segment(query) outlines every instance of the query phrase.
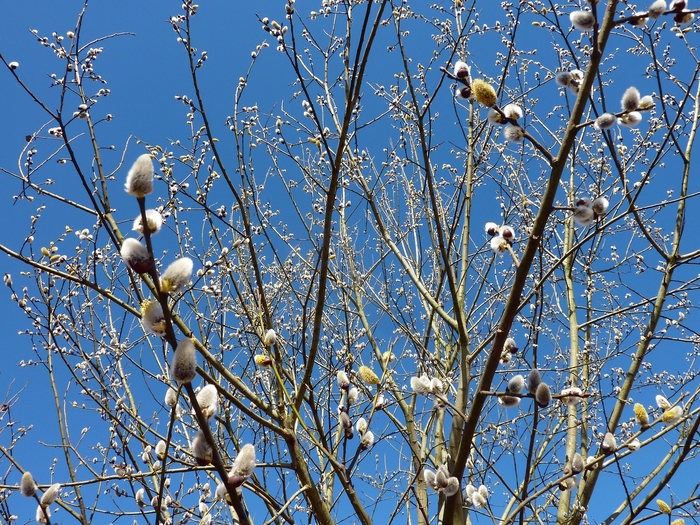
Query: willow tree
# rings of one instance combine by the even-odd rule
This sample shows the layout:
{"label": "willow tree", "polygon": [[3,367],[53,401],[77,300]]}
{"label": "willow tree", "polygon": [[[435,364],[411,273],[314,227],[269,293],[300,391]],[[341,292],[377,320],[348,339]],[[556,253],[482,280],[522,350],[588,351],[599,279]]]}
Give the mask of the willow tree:
{"label": "willow tree", "polygon": [[[40,414],[21,409],[39,402],[31,387],[9,389],[3,420],[3,522],[30,519],[23,494],[35,501],[38,521],[52,522],[219,523],[639,523],[664,513],[674,524],[697,515],[698,493],[691,469],[698,450],[698,336],[693,327],[698,302],[698,238],[685,222],[696,195],[691,160],[700,113],[695,13],[682,1],[656,1],[646,9],[613,0],[590,4],[457,2],[410,6],[406,2],[325,0],[313,9],[290,0],[246,22],[261,29],[237,36],[237,50],[251,59],[227,94],[231,113],[209,110],[208,84],[225,65],[198,43],[219,6],[186,2],[168,22],[175,34],[168,53],[178,53],[192,83],[186,95],[161,86],[162,97],[183,103],[184,124],[153,139],[135,137],[103,108],[110,91],[102,50],[118,46],[120,34],[85,42],[87,2],[72,30],[30,31],[28,41],[55,54],[50,90],[25,80],[26,66],[1,53],[6,81],[15,80],[27,96],[17,103],[46,119],[28,138],[16,166],[3,168],[17,223],[0,246],[13,260],[4,284],[28,321],[20,330],[20,352],[4,354],[5,367],[33,364],[26,377],[49,384]],[[119,137],[124,147],[109,147],[105,134]]]}

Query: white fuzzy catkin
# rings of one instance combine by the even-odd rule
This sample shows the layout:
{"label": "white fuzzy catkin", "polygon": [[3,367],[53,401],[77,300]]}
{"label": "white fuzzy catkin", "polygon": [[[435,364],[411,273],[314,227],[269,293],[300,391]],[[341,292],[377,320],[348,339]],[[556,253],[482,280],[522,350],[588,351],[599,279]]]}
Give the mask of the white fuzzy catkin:
{"label": "white fuzzy catkin", "polygon": [[200,390],[196,397],[197,402],[199,405],[205,418],[208,420],[216,415],[218,406],[218,392],[215,385],[208,384]]}
{"label": "white fuzzy catkin", "polygon": [[42,524],[47,523],[49,518],[51,517],[51,513],[48,507],[43,507],[39,505],[36,510],[36,514],[35,518],[38,523]]}
{"label": "white fuzzy catkin", "polygon": [[150,267],[150,255],[146,246],[145,246],[135,238],[126,238],[123,242],[120,252],[122,258],[127,265],[135,272],[141,274],[147,272]]}
{"label": "white fuzzy catkin", "polygon": [[128,173],[125,186],[125,191],[140,198],[153,192],[153,182],[154,170],[152,158],[149,154],[143,154],[137,158]]}
{"label": "white fuzzy catkin", "polygon": [[58,497],[60,492],[61,484],[55,483],[50,486],[44,493],[41,498],[41,504],[44,508],[54,503]]}
{"label": "white fuzzy catkin", "polygon": [[540,408],[544,408],[548,406],[551,400],[551,392],[549,386],[545,383],[540,383],[537,388],[535,394],[535,399]]}
{"label": "white fuzzy catkin", "polygon": [[176,406],[177,402],[178,395],[176,390],[169,386],[167,391],[166,392],[165,399],[165,403],[168,407],[172,407],[171,408]]}
{"label": "white fuzzy catkin", "polygon": [[188,338],[184,338],[179,343],[174,353],[173,359],[170,371],[173,379],[180,385],[190,383],[196,376],[196,354],[193,342]]}
{"label": "white fuzzy catkin", "polygon": [[525,381],[522,375],[514,375],[509,381],[506,389],[508,393],[515,394],[520,394],[524,387]]}
{"label": "white fuzzy catkin", "polygon": [[589,206],[585,205],[581,205],[576,207],[573,216],[574,222],[579,226],[587,226],[591,224],[595,217],[595,213]]}
{"label": "white fuzzy catkin", "polygon": [[210,464],[213,457],[213,450],[207,441],[202,430],[200,429],[193,439],[192,446],[192,452],[198,465],[203,466]]}
{"label": "white fuzzy catkin", "polygon": [[609,113],[602,113],[595,121],[594,126],[596,129],[603,130],[611,128],[617,122],[617,118],[613,114]]}
{"label": "white fuzzy catkin", "polygon": [[640,112],[636,111],[631,112],[621,116],[617,121],[622,125],[628,127],[636,127],[642,120],[642,116]]}
{"label": "white fuzzy catkin", "polygon": [[508,124],[505,127],[503,132],[504,136],[509,142],[516,143],[520,143],[525,135],[525,132],[523,128],[517,125]]}
{"label": "white fuzzy catkin", "polygon": [[649,17],[656,19],[660,18],[666,10],[666,0],[657,0],[651,4],[651,5],[648,9],[648,13]]}
{"label": "white fuzzy catkin", "polygon": [[635,87],[629,87],[625,92],[621,100],[621,106],[624,111],[634,111],[638,109],[640,104],[641,96],[639,90]]}
{"label": "white fuzzy catkin", "polygon": [[[146,222],[148,226],[149,232],[151,235],[156,234],[160,231],[163,223],[163,219],[161,213],[154,209],[149,209],[145,211],[146,218]],[[132,229],[140,233],[144,232],[142,216],[140,214],[134,221]]]}
{"label": "white fuzzy catkin", "polygon": [[36,493],[37,488],[34,480],[30,472],[26,471],[22,476],[20,486],[21,492],[23,496],[28,497],[33,497]]}
{"label": "white fuzzy catkin", "polygon": [[526,388],[531,394],[535,395],[538,387],[542,381],[539,371],[536,368],[531,370],[526,380]]}
{"label": "white fuzzy catkin", "polygon": [[141,306],[141,321],[143,326],[146,331],[162,337],[165,335],[166,324],[163,310],[161,305],[158,301],[152,300],[145,300]]}
{"label": "white fuzzy catkin", "polygon": [[160,287],[162,292],[169,293],[179,293],[187,284],[191,277],[193,269],[193,261],[187,257],[183,257],[171,263],[163,274],[160,279]]}
{"label": "white fuzzy catkin", "polygon": [[411,388],[416,394],[423,395],[429,394],[431,390],[431,381],[429,377],[425,374],[421,376],[417,377],[412,377],[410,381]]}
{"label": "white fuzzy catkin", "polygon": [[229,483],[235,486],[240,486],[246,479],[252,475],[256,466],[255,447],[251,444],[245,444],[240,450],[229,473]]}
{"label": "white fuzzy catkin", "polygon": [[583,31],[589,31],[593,29],[595,24],[595,18],[592,12],[578,10],[580,11],[575,11],[570,14],[570,20],[573,26],[577,29]]}

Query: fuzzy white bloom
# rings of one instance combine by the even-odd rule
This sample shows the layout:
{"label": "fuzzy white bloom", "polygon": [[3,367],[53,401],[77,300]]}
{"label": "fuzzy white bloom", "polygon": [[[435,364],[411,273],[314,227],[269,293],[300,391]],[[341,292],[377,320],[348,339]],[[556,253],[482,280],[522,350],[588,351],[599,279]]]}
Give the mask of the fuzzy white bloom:
{"label": "fuzzy white bloom", "polygon": [[190,383],[196,376],[196,365],[197,367],[195,347],[192,340],[186,337],[179,342],[174,353],[173,359],[170,371],[172,378],[180,385]]}
{"label": "fuzzy white bloom", "polygon": [[193,261],[187,257],[183,257],[171,263],[163,274],[160,279],[160,287],[162,292],[169,293],[179,293],[187,284],[191,277],[193,269]]}
{"label": "fuzzy white bloom", "polygon": [[351,387],[348,391],[348,404],[350,405],[354,404],[357,400],[359,396],[359,390],[355,387]]}
{"label": "fuzzy white bloom", "polygon": [[275,345],[277,342],[277,336],[276,332],[272,329],[269,329],[265,334],[263,341],[264,345],[268,347]]}
{"label": "fuzzy white bloom", "polygon": [[619,117],[618,122],[622,125],[628,127],[634,127],[638,125],[642,120],[642,114],[637,111],[633,111]]}
{"label": "fuzzy white bloom", "polygon": [[574,28],[584,32],[593,30],[595,23],[595,18],[592,12],[588,11],[573,11],[570,15],[570,20]]}
{"label": "fuzzy white bloom", "polygon": [[193,439],[192,446],[192,452],[198,465],[203,466],[209,465],[211,463],[213,456],[213,449],[207,441],[203,431],[200,429]]}
{"label": "fuzzy white bloom", "polygon": [[664,411],[668,410],[672,407],[671,406],[670,402],[665,397],[661,395],[657,395],[655,399],[658,407],[659,408]]}
{"label": "fuzzy white bloom", "polygon": [[452,496],[458,492],[460,488],[460,484],[458,479],[454,476],[448,478],[447,485],[444,489],[443,492],[446,497]]}
{"label": "fuzzy white bloom", "polygon": [[487,503],[486,498],[485,498],[477,491],[471,495],[471,501],[473,505],[477,508],[483,508],[485,507]]}
{"label": "fuzzy white bloom", "polygon": [[651,4],[651,5],[648,9],[648,14],[651,18],[656,19],[660,18],[666,10],[666,0],[657,0]]}
{"label": "fuzzy white bloom", "polygon": [[603,441],[601,445],[601,449],[607,454],[614,452],[617,448],[617,444],[615,436],[611,432],[606,432]]}
{"label": "fuzzy white bloom", "polygon": [[172,407],[176,406],[177,402],[178,395],[176,390],[169,386],[166,392],[165,398],[165,402],[166,406],[173,408]]}
{"label": "fuzzy white bloom", "polygon": [[642,97],[641,96],[638,109],[643,110],[648,110],[654,107],[655,103],[652,96],[650,95],[646,95]]}
{"label": "fuzzy white bloom", "polygon": [[493,108],[490,108],[487,114],[487,119],[489,123],[494,124],[504,124],[506,121],[506,119],[500,112]]}
{"label": "fuzzy white bloom", "polygon": [[503,350],[512,353],[517,351],[518,349],[517,344],[514,338],[508,337],[504,343]]}
{"label": "fuzzy white bloom", "polygon": [[430,378],[424,373],[421,377],[412,377],[410,381],[411,388],[416,394],[425,395],[430,393],[432,386]]}
{"label": "fuzzy white bloom", "polygon": [[358,433],[363,434],[367,431],[368,427],[368,425],[367,421],[364,417],[360,417],[357,422],[355,426],[355,427],[358,432]]}
{"label": "fuzzy white bloom", "polygon": [[635,87],[629,87],[625,92],[621,100],[621,106],[624,111],[634,111],[638,109],[640,103],[641,97],[639,90]]}
{"label": "fuzzy white bloom", "polygon": [[469,100],[471,97],[471,91],[470,87],[464,86],[458,86],[455,91],[455,98],[456,98],[460,100]]}
{"label": "fuzzy white bloom", "polygon": [[229,483],[235,487],[239,486],[248,478],[252,475],[256,466],[255,447],[251,444],[245,444],[240,450],[229,473]]}
{"label": "fuzzy white bloom", "polygon": [[595,217],[595,212],[588,206],[584,205],[580,205],[576,207],[574,212],[573,217],[575,223],[580,226],[586,226],[590,225],[593,221]]}
{"label": "fuzzy white bloom", "polygon": [[515,233],[513,229],[508,225],[504,225],[499,228],[498,232],[500,236],[509,241],[513,241]]}
{"label": "fuzzy white bloom", "polygon": [[44,507],[51,505],[57,500],[60,494],[61,484],[59,483],[55,483],[50,486],[44,493],[41,498],[41,505]]}
{"label": "fuzzy white bloom", "polygon": [[128,173],[125,187],[125,191],[140,198],[153,192],[153,182],[154,170],[152,158],[149,154],[143,154],[137,158]]}
{"label": "fuzzy white bloom", "polygon": [[542,382],[541,376],[539,370],[535,368],[531,370],[527,377],[526,382],[526,387],[529,392],[534,395],[536,392],[538,387]]}
{"label": "fuzzy white bloom", "polygon": [[[639,16],[638,18],[634,19],[629,22],[632,26],[637,27],[643,27],[647,24],[648,20],[648,16]],[[635,12],[634,14],[635,16],[643,14]]]}
{"label": "fuzzy white bloom", "polygon": [[123,242],[120,252],[122,258],[127,265],[136,273],[141,274],[148,272],[151,266],[151,259],[147,247],[134,238],[126,238]]}
{"label": "fuzzy white bloom", "polygon": [[[154,209],[149,209],[145,211],[146,217],[146,222],[151,235],[159,233],[162,227],[163,221],[161,213]],[[140,214],[134,221],[132,229],[140,233],[144,232],[142,217]]]}
{"label": "fuzzy white bloom", "polygon": [[672,426],[676,424],[682,419],[683,415],[683,408],[679,405],[678,405],[667,410],[662,414],[661,418],[664,423],[669,426]]}
{"label": "fuzzy white bloom", "polygon": [[46,507],[39,505],[36,510],[36,514],[35,519],[38,523],[42,524],[47,523],[51,516],[50,508]]}
{"label": "fuzzy white bloom", "polygon": [[594,128],[600,130],[610,129],[617,121],[617,119],[614,114],[608,113],[603,113],[595,120],[594,124]]}
{"label": "fuzzy white bloom", "polygon": [[216,499],[225,500],[227,499],[228,494],[226,486],[222,483],[218,484],[216,489],[215,494]]}
{"label": "fuzzy white bloom", "polygon": [[28,471],[23,473],[21,480],[20,485],[21,494],[26,497],[33,497],[36,493],[37,487],[35,482],[30,472]]}
{"label": "fuzzy white bloom", "polygon": [[374,406],[375,410],[383,410],[385,406],[386,402],[386,397],[382,394],[380,394],[377,398]]}
{"label": "fuzzy white bloom", "polygon": [[580,453],[576,452],[571,461],[571,467],[573,473],[577,474],[583,471],[585,464],[583,458]]}
{"label": "fuzzy white bloom", "polygon": [[515,120],[517,120],[523,117],[523,111],[521,107],[515,104],[511,103],[506,105],[503,109],[503,111],[506,117]]}
{"label": "fuzzy white bloom", "polygon": [[569,387],[571,388],[563,389],[560,394],[562,396],[559,398],[562,403],[568,406],[574,406],[580,403],[582,399],[582,390],[577,387]]}
{"label": "fuzzy white bloom", "polygon": [[16,70],[19,66],[19,62],[15,61],[12,61],[8,63],[8,67],[12,70]]}
{"label": "fuzzy white bloom", "polygon": [[669,10],[674,11],[681,11],[686,8],[687,4],[687,0],[672,0],[670,4],[669,5]]}
{"label": "fuzzy white bloom", "polygon": [[635,438],[627,444],[630,451],[636,451],[640,449],[641,447],[641,443],[638,438]]}
{"label": "fuzzy white bloom", "polygon": [[438,469],[435,477],[434,488],[437,490],[444,490],[447,486],[449,477],[449,472],[445,466],[446,465],[441,465]]}
{"label": "fuzzy white bloom", "polygon": [[339,370],[336,375],[337,383],[340,389],[345,390],[349,389],[350,382],[349,378],[346,372],[342,370]]}
{"label": "fuzzy white bloom", "polygon": [[595,214],[599,216],[604,215],[607,211],[609,207],[609,200],[605,197],[599,197],[594,199],[591,206]]}
{"label": "fuzzy white bloom", "polygon": [[361,432],[361,436],[360,443],[363,448],[369,448],[373,446],[375,439],[375,437],[372,431],[368,430],[362,433]]}
{"label": "fuzzy white bloom", "polygon": [[548,406],[551,400],[551,392],[549,386],[545,383],[541,382],[538,386],[535,392],[535,400],[540,408],[544,408]]}
{"label": "fuzzy white bloom", "polygon": [[504,137],[510,142],[516,143],[520,143],[525,135],[524,129],[517,125],[507,124],[503,131]]}
{"label": "fuzzy white bloom", "polygon": [[139,488],[141,489],[138,489],[134,496],[135,498],[136,503],[141,507],[143,503],[145,495],[145,489],[143,488]]}
{"label": "fuzzy white bloom", "polygon": [[506,408],[510,408],[517,407],[521,401],[521,397],[511,396],[498,396],[498,403]]}
{"label": "fuzzy white bloom", "polygon": [[443,383],[439,378],[435,377],[430,380],[430,392],[434,394],[442,394],[444,388]]}
{"label": "fuzzy white bloom", "polygon": [[167,446],[165,441],[161,439],[162,440],[159,440],[155,447],[155,452],[157,457],[161,460],[165,459],[167,450]]}
{"label": "fuzzy white bloom", "polygon": [[693,21],[695,17],[694,13],[687,11],[680,11],[675,14],[673,19],[677,24],[682,25],[687,24]]}
{"label": "fuzzy white bloom", "polygon": [[485,233],[486,233],[491,236],[496,236],[499,232],[499,227],[496,223],[492,222],[487,222],[484,227]]}
{"label": "fuzzy white bloom", "polygon": [[201,519],[199,523],[201,525],[211,525],[212,521],[212,514],[205,514]]}
{"label": "fuzzy white bloom", "polygon": [[463,61],[459,60],[455,63],[454,70],[454,76],[461,80],[463,80],[470,84],[470,69],[468,65]]}
{"label": "fuzzy white bloom", "polygon": [[555,76],[555,80],[558,85],[562,87],[568,87],[570,84],[572,80],[572,76],[570,72],[566,71],[565,72],[561,72],[559,73]]}
{"label": "fuzzy white bloom", "polygon": [[155,334],[155,335],[164,336],[166,327],[165,319],[162,307],[158,301],[152,300],[145,300],[141,305],[141,321],[144,328],[147,332]]}
{"label": "fuzzy white bloom", "polygon": [[429,469],[425,468],[424,468],[423,472],[424,480],[428,486],[432,487],[430,488],[435,488],[436,473]]}
{"label": "fuzzy white bloom", "polygon": [[492,238],[490,242],[490,246],[492,251],[497,254],[502,254],[507,250],[508,246],[508,241],[501,236],[502,235],[497,235]]}
{"label": "fuzzy white bloom", "polygon": [[200,407],[205,418],[208,420],[216,415],[218,406],[218,392],[215,385],[209,384],[202,388],[196,396],[196,400]]}
{"label": "fuzzy white bloom", "polygon": [[506,389],[508,393],[516,394],[520,394],[523,389],[525,384],[525,380],[523,376],[518,374],[512,377],[509,381]]}

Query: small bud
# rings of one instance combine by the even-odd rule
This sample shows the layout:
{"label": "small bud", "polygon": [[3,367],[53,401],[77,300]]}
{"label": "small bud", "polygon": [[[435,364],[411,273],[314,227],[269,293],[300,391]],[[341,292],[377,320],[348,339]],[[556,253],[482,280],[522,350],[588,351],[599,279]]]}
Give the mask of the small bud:
{"label": "small bud", "polygon": [[148,272],[151,267],[151,259],[147,247],[142,244],[137,240],[132,238],[126,238],[123,242],[120,252],[122,258],[127,265],[136,273],[141,274]]}
{"label": "small bud", "polygon": [[187,284],[191,277],[193,269],[193,261],[187,257],[183,257],[171,263],[163,274],[160,279],[160,284],[161,292],[174,294],[180,292]]}
{"label": "small bud", "polygon": [[181,385],[189,383],[196,377],[196,366],[197,368],[195,348],[191,339],[187,338],[183,338],[178,344],[174,353],[173,359],[170,372],[174,381]]}
{"label": "small bud", "polygon": [[636,403],[633,408],[636,420],[639,425],[643,428],[649,427],[649,417],[647,412],[644,406],[640,403]]}
{"label": "small bud", "polygon": [[372,385],[380,385],[380,380],[373,370],[368,367],[363,365],[359,368],[358,372],[360,377],[365,384]]}
{"label": "small bud", "polygon": [[12,70],[16,70],[19,66],[19,64],[17,61],[13,61],[8,63],[8,67]]}
{"label": "small bud", "polygon": [[570,15],[570,20],[574,28],[584,32],[593,30],[596,21],[594,16],[592,12],[578,10],[580,11],[573,11]]}
{"label": "small bud", "polygon": [[137,158],[128,173],[125,187],[125,191],[140,198],[153,192],[153,183],[154,169],[152,159],[149,154],[143,154]]}
{"label": "small bud", "polygon": [[475,79],[471,86],[472,93],[477,102],[487,107],[493,107],[497,102],[497,96],[493,87],[487,82],[481,79]]}
{"label": "small bud", "polygon": [[8,287],[12,287],[13,283],[12,282],[12,277],[10,273],[5,273],[4,276],[4,284]]}
{"label": "small bud", "polygon": [[549,386],[545,383],[540,383],[537,388],[535,394],[535,400],[540,408],[544,408],[548,406],[551,400],[551,392]]}
{"label": "small bud", "polygon": [[197,402],[199,405],[205,418],[208,420],[216,415],[218,407],[218,392],[215,385],[209,384],[200,390],[196,397]]}
{"label": "small bud", "polygon": [[61,485],[62,484],[56,483],[50,486],[44,493],[41,498],[41,506],[46,507],[53,504],[58,498],[60,493]]}
{"label": "small bud", "polygon": [[26,471],[22,476],[20,486],[21,492],[23,496],[28,497],[33,497],[36,493],[37,487],[35,482],[30,472]]}

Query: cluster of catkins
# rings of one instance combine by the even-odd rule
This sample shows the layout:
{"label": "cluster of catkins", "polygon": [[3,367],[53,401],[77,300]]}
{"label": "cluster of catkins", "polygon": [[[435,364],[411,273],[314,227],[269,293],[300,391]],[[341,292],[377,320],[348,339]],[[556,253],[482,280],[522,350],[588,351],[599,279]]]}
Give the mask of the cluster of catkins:
{"label": "cluster of catkins", "polygon": [[[141,208],[145,210],[145,197],[154,191],[154,169],[152,157],[146,153],[138,157],[129,171],[125,186],[126,192],[137,197]],[[191,338],[185,336],[176,346],[170,368],[171,379],[180,387],[195,380],[197,364],[195,347]],[[193,272],[193,260],[184,256],[170,264],[157,281],[160,294],[176,294],[181,292],[189,282]],[[126,238],[122,244],[121,255],[128,267],[137,274],[150,274],[156,278],[153,256],[145,245],[135,238]],[[241,448],[228,475],[228,485],[238,488],[252,474],[256,465],[254,445],[248,444]],[[161,301],[154,299],[144,301],[141,306],[142,323],[146,331],[162,337],[166,336],[166,321]],[[196,401],[204,418],[208,422],[215,417],[218,407],[218,391],[215,385],[207,384],[196,395]],[[162,216],[157,210],[147,209],[134,222],[133,229],[149,238],[160,231],[163,223]],[[192,441],[192,453],[198,464],[203,466],[212,463],[213,451],[203,429],[199,429]],[[178,391],[169,386],[164,403],[175,410],[178,402]],[[156,444],[155,452],[160,460],[165,460],[167,455],[167,443],[162,440]],[[136,501],[142,506],[144,494],[142,489],[136,493]],[[222,483],[216,494],[223,497],[228,488]]]}
{"label": "cluster of catkins", "polygon": [[36,510],[36,516],[35,518],[38,523],[48,523],[51,516],[50,507],[60,496],[61,484],[57,483],[51,485],[45,489],[40,499],[37,494],[37,486],[30,472],[26,471],[22,476],[20,484],[20,490],[23,496],[35,498],[39,503]]}
{"label": "cluster of catkins", "polygon": [[444,390],[444,384],[438,377],[430,377],[426,374],[422,374],[421,376],[411,377],[410,382],[411,388],[415,394],[426,396],[432,396],[436,407],[440,409],[445,408],[445,400],[443,396]]}
{"label": "cluster of catkins", "polygon": [[577,200],[573,216],[575,223],[580,226],[588,226],[596,219],[606,214],[610,203],[606,197],[599,197],[593,200],[586,198],[582,198]]}
{"label": "cluster of catkins", "polygon": [[502,254],[512,246],[514,238],[514,230],[508,225],[499,226],[493,222],[487,222],[485,225],[485,232],[492,237],[490,243],[491,249],[497,254]]}
{"label": "cluster of catkins", "polygon": [[[659,18],[667,12],[667,5],[665,0],[656,0],[651,4],[646,12],[636,13],[628,22],[637,27],[644,27],[650,18],[655,20]],[[673,19],[676,24],[682,25],[690,23],[694,18],[694,14],[686,9],[687,5],[687,0],[672,0],[668,6],[668,13],[673,15]],[[570,13],[570,20],[573,27],[581,31],[588,32],[594,29],[596,22],[595,17],[591,11],[577,10]]]}
{"label": "cluster of catkins", "polygon": [[636,127],[642,120],[642,115],[640,111],[646,111],[652,109],[655,104],[651,95],[641,96],[639,90],[635,87],[630,87],[625,92],[621,100],[621,112],[619,117],[611,113],[603,113],[594,121],[594,128],[602,130],[609,129],[616,123],[629,127]]}
{"label": "cluster of catkins", "polygon": [[498,396],[498,402],[505,407],[509,408],[518,406],[521,400],[521,393],[525,387],[534,397],[537,404],[540,408],[544,408],[548,406],[552,398],[551,390],[549,386],[542,381],[541,375],[538,369],[533,368],[526,378],[521,375],[515,375],[510,379],[506,388],[506,393]]}
{"label": "cluster of catkins", "polygon": [[457,493],[460,488],[460,483],[457,477],[451,476],[446,465],[441,465],[436,472],[426,468],[425,467],[423,473],[426,484],[439,493],[444,494],[447,498]]}
{"label": "cluster of catkins", "polygon": [[[357,402],[359,395],[359,391],[356,386],[352,386],[348,375],[343,369],[336,373],[336,378],[339,389],[344,392],[347,404],[342,404],[338,406],[339,419],[339,423],[344,432],[346,439],[354,439],[354,430],[357,430],[360,437],[360,444],[361,448],[366,449],[370,448],[374,443],[375,439],[373,432],[369,430],[369,423],[364,417],[360,417],[354,426],[348,412],[350,407]],[[372,385],[379,385],[380,381],[376,373],[366,366],[361,366],[358,373],[359,377],[365,384]],[[375,410],[381,410],[385,403],[384,396],[380,394],[375,403]]]}

